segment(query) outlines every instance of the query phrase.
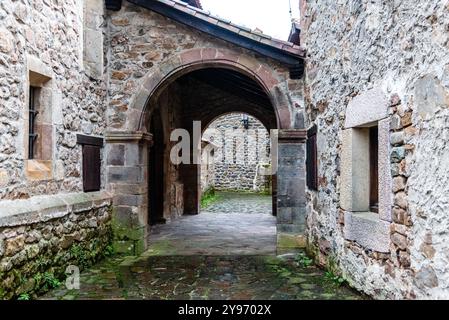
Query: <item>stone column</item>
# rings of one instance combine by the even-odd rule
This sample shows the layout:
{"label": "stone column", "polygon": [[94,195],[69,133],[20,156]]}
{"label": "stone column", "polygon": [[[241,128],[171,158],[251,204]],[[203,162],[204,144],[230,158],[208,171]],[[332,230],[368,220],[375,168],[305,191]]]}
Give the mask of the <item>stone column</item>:
{"label": "stone column", "polygon": [[113,195],[113,215],[114,237],[114,245],[117,251],[137,255],[144,251],[147,246],[147,237],[149,229],[148,220],[148,156],[152,141],[152,134],[141,132],[110,132],[106,134],[106,157],[107,179],[107,188]]}
{"label": "stone column", "polygon": [[291,129],[287,130],[279,130],[278,139],[277,198],[277,216],[278,248],[295,247],[301,247],[305,246],[305,239],[304,235],[306,227],[306,197],[305,188],[306,184],[305,153],[306,131],[301,129]]}

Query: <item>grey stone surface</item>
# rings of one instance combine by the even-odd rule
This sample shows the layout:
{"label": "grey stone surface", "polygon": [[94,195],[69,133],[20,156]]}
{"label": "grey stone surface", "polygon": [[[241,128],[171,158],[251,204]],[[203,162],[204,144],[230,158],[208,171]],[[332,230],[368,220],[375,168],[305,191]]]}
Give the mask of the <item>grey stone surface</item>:
{"label": "grey stone surface", "polygon": [[237,213],[203,213],[196,216],[186,216],[169,224],[153,227],[150,233],[149,240],[149,250],[155,250],[165,243],[170,242],[170,248],[165,249],[163,254],[178,255],[235,255],[276,254],[276,218],[270,215],[264,214],[253,214]]}
{"label": "grey stone surface", "polygon": [[108,168],[108,179],[109,183],[119,182],[128,183],[137,183],[142,181],[142,168],[138,167],[124,167],[126,166],[116,167],[112,166]]}
{"label": "grey stone surface", "polygon": [[[271,173],[271,161],[269,152],[270,144],[270,138],[267,130],[261,122],[254,117],[247,115],[248,119],[248,128],[246,129],[243,124],[242,119],[243,114],[239,113],[231,113],[220,117],[211,123],[205,131],[203,135],[203,140],[210,142],[209,147],[214,150],[212,160],[209,166],[205,165],[206,157],[204,153],[211,149],[204,149],[202,157],[202,190],[206,190],[213,186],[215,189],[223,191],[230,190],[237,190],[261,192],[270,190],[271,175],[265,174],[265,172]],[[205,177],[209,177],[211,181],[207,182]]]}
{"label": "grey stone surface", "polygon": [[103,45],[104,41],[103,32],[103,25],[104,21],[103,14],[103,0],[88,0],[83,3],[84,29],[83,38],[84,36],[84,67],[88,75],[95,79],[101,79],[103,75],[104,61],[104,49]]}
{"label": "grey stone surface", "polygon": [[417,112],[424,119],[433,115],[437,111],[439,107],[446,107],[449,103],[449,88],[444,88],[439,79],[435,75],[429,74],[419,79],[415,82],[415,90],[414,95],[416,100],[415,102],[418,108]]}
{"label": "grey stone surface", "polygon": [[278,177],[277,190],[278,223],[281,225],[291,224],[290,229],[301,230],[302,233],[305,228],[305,218],[306,212],[300,209],[306,205],[305,190],[305,170],[304,166],[305,148],[304,143],[299,142],[297,143],[279,143],[278,148],[278,166],[277,173]]}
{"label": "grey stone surface", "polygon": [[44,222],[54,219],[61,218],[73,212],[86,211],[97,207],[101,207],[110,205],[112,201],[111,195],[106,192],[97,192],[88,194],[84,193],[51,195],[35,197],[25,200],[3,201],[1,205],[0,214],[0,227],[26,225],[35,223]]}
{"label": "grey stone surface", "polygon": [[379,252],[389,252],[390,248],[390,227],[389,223],[379,219],[378,215],[370,212],[361,213],[345,212],[344,221],[345,219],[344,232],[345,238],[349,240],[355,241],[360,244],[365,248]]}
{"label": "grey stone surface", "polygon": [[393,201],[392,188],[391,162],[390,159],[390,122],[387,118],[378,122],[378,127],[378,169],[379,185],[378,183],[379,218],[386,221],[391,221],[391,214]]}
{"label": "grey stone surface", "polygon": [[107,147],[108,151],[107,156],[107,164],[110,165],[123,166],[125,163],[125,145],[119,144],[109,144]]}
{"label": "grey stone surface", "polygon": [[347,129],[342,132],[341,181],[340,204],[341,208],[348,211],[358,212],[369,211],[369,131],[365,128],[355,128],[353,129]]}
{"label": "grey stone surface", "polygon": [[378,87],[362,93],[351,100],[346,109],[345,128],[351,128],[372,123],[372,122],[387,118],[388,112],[388,99],[382,89]]}

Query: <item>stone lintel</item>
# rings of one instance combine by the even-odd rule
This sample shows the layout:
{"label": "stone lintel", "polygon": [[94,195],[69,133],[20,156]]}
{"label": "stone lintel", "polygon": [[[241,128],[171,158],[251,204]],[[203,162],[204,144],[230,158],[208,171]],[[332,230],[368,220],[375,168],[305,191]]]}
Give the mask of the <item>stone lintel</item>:
{"label": "stone lintel", "polygon": [[45,64],[37,57],[31,55],[27,55],[27,64],[29,80],[30,84],[34,86],[43,86],[43,84],[49,81],[53,78],[53,72],[51,68]]}
{"label": "stone lintel", "polygon": [[153,142],[153,138],[152,134],[146,132],[136,131],[113,131],[105,133],[105,138],[107,143],[138,143],[142,141],[144,142],[151,143]]}
{"label": "stone lintel", "polygon": [[280,143],[303,143],[306,141],[307,137],[307,131],[304,129],[280,129],[282,130],[278,130],[278,139]]}
{"label": "stone lintel", "polygon": [[361,126],[370,126],[374,122],[384,119],[388,117],[388,110],[389,102],[385,94],[381,88],[376,87],[361,94],[353,98],[353,99],[348,105],[346,111],[345,128],[351,128]]}
{"label": "stone lintel", "polygon": [[8,200],[0,202],[0,227],[11,227],[15,226],[26,225],[43,222],[63,217],[71,213],[77,213],[93,209],[111,205],[112,201],[112,197],[108,192],[100,191],[101,192],[83,193],[76,193],[38,196],[23,200]]}

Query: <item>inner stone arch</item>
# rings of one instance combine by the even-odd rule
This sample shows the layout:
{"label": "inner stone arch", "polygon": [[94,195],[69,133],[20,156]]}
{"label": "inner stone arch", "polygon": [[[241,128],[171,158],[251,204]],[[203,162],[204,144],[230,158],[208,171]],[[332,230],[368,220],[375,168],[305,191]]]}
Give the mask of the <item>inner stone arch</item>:
{"label": "inner stone arch", "polygon": [[271,149],[270,132],[257,118],[245,113],[231,112],[220,116],[213,120],[205,129],[202,136],[201,151],[201,189],[203,196],[220,192],[245,192],[271,195]]}
{"label": "inner stone arch", "polygon": [[[152,134],[153,143],[149,153],[149,192],[148,221],[154,223],[171,221],[183,215],[200,214],[201,186],[201,150],[195,150],[192,140],[201,136],[205,129],[213,120],[222,115],[237,112],[248,114],[259,119],[266,129],[277,129],[277,117],[269,97],[264,90],[256,81],[241,73],[230,69],[208,67],[187,73],[166,84],[155,94],[149,99],[144,120],[146,131]],[[179,141],[171,141],[170,137],[174,129],[183,129],[191,136],[190,149],[190,163],[174,164],[170,157],[173,148]],[[199,128],[194,128],[194,123],[200,124]]]}

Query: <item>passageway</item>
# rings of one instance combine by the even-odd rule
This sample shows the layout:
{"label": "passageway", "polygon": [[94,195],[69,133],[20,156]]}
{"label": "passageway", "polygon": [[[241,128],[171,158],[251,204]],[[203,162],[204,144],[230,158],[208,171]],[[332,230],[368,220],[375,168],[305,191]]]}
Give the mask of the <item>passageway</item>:
{"label": "passageway", "polygon": [[139,257],[128,257],[118,256],[107,260],[82,273],[80,290],[69,290],[62,288],[51,291],[44,299],[189,299],[200,300],[204,299],[235,300],[269,299],[280,300],[303,299],[362,299],[363,297],[340,282],[338,278],[315,267],[310,259],[302,252],[276,255],[276,218],[271,215],[271,196],[236,193],[218,193],[217,200],[203,211],[200,215],[184,216],[171,223],[155,226],[150,237],[149,249]]}
{"label": "passageway", "polygon": [[192,216],[184,216],[166,225],[158,225],[153,228],[149,238],[149,252],[158,255],[276,255],[276,218],[271,215],[271,196],[254,194],[231,193],[217,193],[217,200],[198,215]]}

